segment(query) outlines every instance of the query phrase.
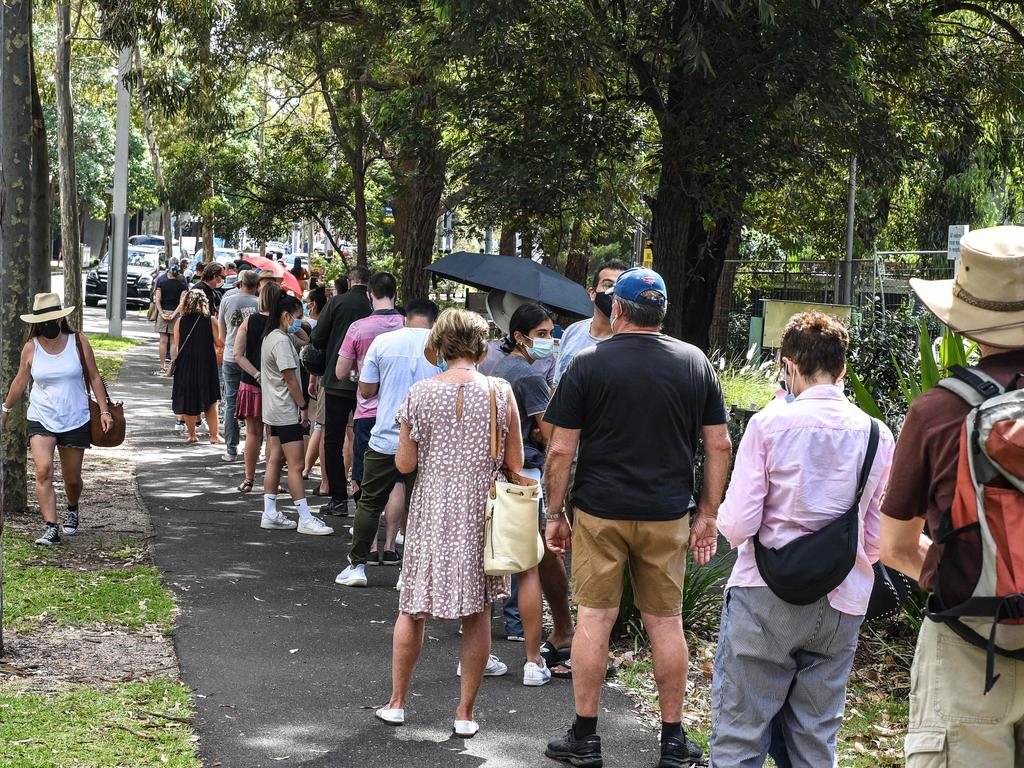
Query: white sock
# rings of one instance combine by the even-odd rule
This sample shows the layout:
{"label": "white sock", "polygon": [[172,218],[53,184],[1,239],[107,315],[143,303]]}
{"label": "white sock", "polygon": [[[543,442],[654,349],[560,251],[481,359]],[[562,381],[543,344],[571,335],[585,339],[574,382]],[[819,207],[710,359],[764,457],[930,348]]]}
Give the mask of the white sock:
{"label": "white sock", "polygon": [[264,494],[264,515],[271,516],[276,516],[277,512],[277,494]]}
{"label": "white sock", "polygon": [[306,497],[293,502],[299,515],[300,521],[307,521],[313,516],[309,510]]}

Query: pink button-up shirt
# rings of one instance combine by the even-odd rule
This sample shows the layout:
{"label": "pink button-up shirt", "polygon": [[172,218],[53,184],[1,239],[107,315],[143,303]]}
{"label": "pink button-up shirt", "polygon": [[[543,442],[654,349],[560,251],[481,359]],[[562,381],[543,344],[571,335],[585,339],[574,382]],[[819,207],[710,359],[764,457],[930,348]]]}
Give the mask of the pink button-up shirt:
{"label": "pink button-up shirt", "polygon": [[[854,500],[858,474],[865,455],[871,425],[867,416],[847,400],[839,386],[821,385],[809,388],[791,403],[776,399],[751,419],[737,451],[735,467],[718,519],[718,529],[739,553],[727,586],[766,586],[756,566],[752,537],[759,534],[764,545],[776,548],[826,525],[847,510]],[[872,564],[879,559],[880,506],[892,462],[894,439],[889,429],[881,424],[879,445],[860,505],[860,538],[855,566],[844,582],[827,596],[832,607],[844,613],[861,616],[866,612],[873,585]]]}

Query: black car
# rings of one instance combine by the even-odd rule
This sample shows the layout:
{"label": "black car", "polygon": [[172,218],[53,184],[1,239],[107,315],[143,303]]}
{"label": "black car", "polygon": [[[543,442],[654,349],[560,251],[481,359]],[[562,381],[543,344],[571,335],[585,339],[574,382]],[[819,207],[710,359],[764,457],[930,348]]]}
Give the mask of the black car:
{"label": "black car", "polygon": [[[147,307],[150,303],[154,280],[159,271],[162,258],[159,250],[152,247],[130,247],[127,256],[127,284],[126,301],[128,308]],[[107,299],[107,277],[110,257],[109,253],[86,275],[86,306],[95,306],[101,301]]]}

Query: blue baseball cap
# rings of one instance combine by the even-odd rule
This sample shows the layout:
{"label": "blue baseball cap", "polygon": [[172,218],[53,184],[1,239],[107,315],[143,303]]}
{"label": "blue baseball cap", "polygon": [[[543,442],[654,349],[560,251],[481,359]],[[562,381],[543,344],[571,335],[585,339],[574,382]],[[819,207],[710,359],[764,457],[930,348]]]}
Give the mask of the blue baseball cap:
{"label": "blue baseball cap", "polygon": [[622,272],[618,277],[613,290],[614,295],[631,302],[653,305],[663,305],[667,303],[667,289],[663,278],[656,272],[647,268],[637,267]]}

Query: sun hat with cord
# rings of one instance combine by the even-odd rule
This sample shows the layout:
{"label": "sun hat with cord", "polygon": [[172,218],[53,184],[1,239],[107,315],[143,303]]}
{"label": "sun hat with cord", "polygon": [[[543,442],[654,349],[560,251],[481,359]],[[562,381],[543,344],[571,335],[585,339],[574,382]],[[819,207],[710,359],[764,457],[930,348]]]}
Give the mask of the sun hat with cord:
{"label": "sun hat with cord", "polygon": [[60,297],[55,293],[39,293],[34,296],[32,312],[20,316],[21,320],[29,324],[41,323],[66,317],[74,312],[74,307],[62,308]]}
{"label": "sun hat with cord", "polygon": [[970,231],[960,241],[961,254],[956,276],[951,280],[926,280],[915,278],[910,279],[911,289],[934,315],[953,330],[981,344],[999,348],[1024,348],[1024,226],[998,226]]}
{"label": "sun hat with cord", "polygon": [[516,294],[502,290],[492,290],[488,293],[486,303],[491,319],[503,334],[508,334],[512,316],[519,307],[528,303],[537,303],[532,300]]}

